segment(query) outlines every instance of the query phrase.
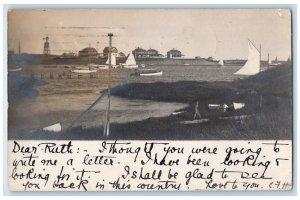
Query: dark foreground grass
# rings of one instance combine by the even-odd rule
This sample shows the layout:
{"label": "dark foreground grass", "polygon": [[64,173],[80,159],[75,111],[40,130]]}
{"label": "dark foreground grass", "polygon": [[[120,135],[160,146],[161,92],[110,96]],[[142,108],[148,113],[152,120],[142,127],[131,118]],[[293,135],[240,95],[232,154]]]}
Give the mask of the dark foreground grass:
{"label": "dark foreground grass", "polygon": [[[292,139],[292,90],[291,69],[291,65],[283,65],[266,71],[257,75],[231,82],[200,82],[188,81],[172,83],[164,83],[160,82],[148,84],[140,83],[130,84],[113,88],[112,94],[121,97],[159,101],[178,102],[189,103],[188,107],[184,109],[184,113],[179,115],[159,118],[150,118],[146,120],[122,124],[111,124],[110,134],[108,138],[103,138],[103,127],[86,129],[78,127],[59,133],[52,133],[39,131],[31,132],[26,131],[17,133],[10,134],[10,139],[70,139],[85,140],[108,139],[149,140],[193,140],[204,139],[208,140],[212,139],[216,140],[281,139]],[[209,110],[207,105],[211,103],[224,104],[222,103],[231,104],[234,102],[244,102],[246,107],[240,110],[236,110],[230,109],[226,112],[215,110]],[[199,103],[199,108],[202,118],[209,119],[208,122],[193,124],[181,124],[182,121],[189,121],[193,119],[194,109],[197,100]],[[242,119],[233,119],[229,117],[245,115],[249,117]]]}

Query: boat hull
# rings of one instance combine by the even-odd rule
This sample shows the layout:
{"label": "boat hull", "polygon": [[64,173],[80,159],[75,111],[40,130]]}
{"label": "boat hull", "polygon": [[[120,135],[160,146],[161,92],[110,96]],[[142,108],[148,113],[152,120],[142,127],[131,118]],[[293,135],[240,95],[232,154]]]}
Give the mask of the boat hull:
{"label": "boat hull", "polygon": [[122,67],[129,69],[133,69],[138,68],[138,65],[122,65]]}
{"label": "boat hull", "polygon": [[163,73],[161,70],[160,72],[148,73],[140,73],[139,76],[159,76],[163,75]]}
{"label": "boat hull", "polygon": [[85,74],[94,73],[98,71],[96,70],[73,70],[71,71],[72,73]]}
{"label": "boat hull", "polygon": [[9,71],[7,72],[17,72],[22,70],[22,68],[12,68],[7,70]]}

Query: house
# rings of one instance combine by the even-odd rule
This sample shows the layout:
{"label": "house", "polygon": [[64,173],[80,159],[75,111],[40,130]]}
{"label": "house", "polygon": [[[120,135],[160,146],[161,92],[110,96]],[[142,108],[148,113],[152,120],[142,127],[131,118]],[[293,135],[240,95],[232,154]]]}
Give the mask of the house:
{"label": "house", "polygon": [[81,57],[90,57],[88,58],[94,57],[98,57],[99,55],[99,54],[96,49],[91,47],[86,47],[88,48],[85,48],[80,51],[79,51],[78,55]]}
{"label": "house", "polygon": [[171,58],[169,59],[175,58],[179,58],[185,56],[181,53],[182,52],[178,50],[173,48],[172,50],[171,48],[171,50],[167,52],[167,58]]}

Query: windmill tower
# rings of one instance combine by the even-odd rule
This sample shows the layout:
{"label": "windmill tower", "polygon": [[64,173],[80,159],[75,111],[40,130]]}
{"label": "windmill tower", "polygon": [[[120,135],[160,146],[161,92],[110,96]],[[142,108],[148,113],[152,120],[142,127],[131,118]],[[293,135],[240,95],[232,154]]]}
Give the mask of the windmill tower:
{"label": "windmill tower", "polygon": [[98,41],[97,41],[96,45],[96,49],[99,53],[99,46],[100,42]]}
{"label": "windmill tower", "polygon": [[43,54],[46,55],[50,55],[50,51],[49,38],[47,35],[45,38],[42,39],[46,41],[44,43],[44,47]]}

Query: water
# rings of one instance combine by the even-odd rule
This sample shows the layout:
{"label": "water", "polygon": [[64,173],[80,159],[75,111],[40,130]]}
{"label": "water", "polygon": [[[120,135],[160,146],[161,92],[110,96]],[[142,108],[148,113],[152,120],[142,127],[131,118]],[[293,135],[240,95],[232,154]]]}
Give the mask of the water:
{"label": "water", "polygon": [[9,101],[12,102],[17,101],[15,100],[20,100],[34,97],[38,95],[38,92],[33,88],[47,84],[45,81],[43,81],[31,78],[21,76],[21,75],[17,73],[15,74],[11,73],[13,74],[9,74],[8,79],[8,88],[9,86],[8,95]]}
{"label": "water", "polygon": [[[141,121],[149,118],[158,117],[163,117],[171,115],[175,111],[181,109],[189,105],[182,103],[162,102],[153,101],[149,100],[129,99],[111,96],[110,123],[123,123],[137,121]],[[85,127],[93,127],[102,126],[105,122],[106,118],[107,102],[107,96],[105,96],[91,111],[83,116],[76,125],[80,124]]]}
{"label": "water", "polygon": [[[39,128],[51,124],[55,121],[60,121],[64,123],[62,127],[66,127],[78,115],[89,107],[97,98],[99,92],[107,87],[107,70],[99,70],[97,74],[99,78],[95,79],[90,79],[89,77],[66,79],[45,79],[49,84],[37,87],[29,83],[23,91],[33,95],[30,95],[23,100],[17,102],[10,110],[9,120],[11,121],[10,126],[10,130],[14,129]],[[117,86],[122,84],[135,83],[171,82],[182,81],[231,81],[240,77],[232,74],[242,66],[227,66],[220,68],[217,66],[150,66],[163,71],[163,76],[151,76],[147,77],[131,76],[134,70],[126,69],[113,69],[111,74],[114,79],[112,86]],[[123,123],[142,120],[154,117],[161,117],[170,115],[174,111],[181,109],[188,105],[171,102],[160,102],[112,97],[111,114],[111,123]],[[107,101],[104,97],[92,111],[87,114],[75,125],[92,126],[102,126],[105,120]],[[47,74],[52,73],[56,76],[67,70],[62,66],[58,66],[57,68],[49,69],[42,66],[31,66],[22,71],[24,77],[29,77],[33,72],[38,79],[41,73]],[[39,92],[38,97],[36,92],[32,92],[31,87],[37,88]],[[9,87],[9,93],[20,95],[10,88]]]}
{"label": "water", "polygon": [[163,71],[163,76],[150,76],[146,77],[134,76],[129,76],[127,82],[149,83],[154,82],[166,82],[187,81],[232,81],[240,77],[233,74],[242,66],[226,66],[221,68],[217,66],[153,66],[155,69]]}

